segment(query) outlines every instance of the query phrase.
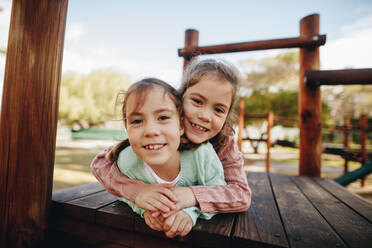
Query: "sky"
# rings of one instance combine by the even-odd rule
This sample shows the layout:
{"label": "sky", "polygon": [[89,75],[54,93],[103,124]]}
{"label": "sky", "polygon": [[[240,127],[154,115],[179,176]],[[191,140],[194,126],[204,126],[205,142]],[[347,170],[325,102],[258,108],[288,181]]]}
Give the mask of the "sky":
{"label": "sky", "polygon": [[[181,78],[183,61],[176,51],[184,46],[184,30],[191,28],[199,30],[199,46],[260,40],[286,38],[299,36],[299,23],[301,18],[314,13],[320,14],[320,34],[327,34],[327,42],[320,50],[321,69],[372,68],[372,0],[314,0],[310,1],[300,0],[262,0],[258,1],[244,0],[223,1],[219,0],[165,0],[149,1],[143,0],[133,1],[111,0],[69,0],[62,72],[73,71],[87,74],[96,69],[112,69],[122,71],[128,75],[133,82],[146,77],[158,77],[178,87]],[[230,54],[211,55],[230,61],[238,66],[244,59],[257,59],[289,51],[285,49],[254,52],[242,52]],[[11,6],[11,0],[0,0],[0,6],[4,9],[0,14],[0,47],[6,47],[8,34]],[[1,93],[5,64],[5,56],[0,56],[0,91]]]}

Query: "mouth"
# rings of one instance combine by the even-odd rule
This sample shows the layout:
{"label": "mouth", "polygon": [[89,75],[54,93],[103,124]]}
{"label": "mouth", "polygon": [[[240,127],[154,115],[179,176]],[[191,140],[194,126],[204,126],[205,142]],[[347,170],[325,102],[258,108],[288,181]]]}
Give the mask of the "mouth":
{"label": "mouth", "polygon": [[143,147],[144,149],[154,151],[159,150],[166,146],[166,144],[147,144],[149,145],[144,145]]}
{"label": "mouth", "polygon": [[204,127],[199,125],[192,122],[190,122],[191,126],[198,130],[204,132],[208,132],[206,131],[210,130]]}

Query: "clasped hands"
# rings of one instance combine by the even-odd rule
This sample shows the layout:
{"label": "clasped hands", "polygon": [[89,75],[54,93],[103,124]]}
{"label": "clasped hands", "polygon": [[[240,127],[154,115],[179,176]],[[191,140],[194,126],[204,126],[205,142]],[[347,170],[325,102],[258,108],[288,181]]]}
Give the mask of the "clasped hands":
{"label": "clasped hands", "polygon": [[187,187],[175,187],[171,184],[148,184],[138,194],[135,200],[135,204],[139,207],[146,210],[144,217],[146,223],[151,229],[164,232],[167,237],[172,238],[178,235],[180,236],[184,236],[188,234],[192,228],[193,224],[191,217],[187,213],[182,210],[185,208],[197,205],[196,204],[196,199],[191,189]]}

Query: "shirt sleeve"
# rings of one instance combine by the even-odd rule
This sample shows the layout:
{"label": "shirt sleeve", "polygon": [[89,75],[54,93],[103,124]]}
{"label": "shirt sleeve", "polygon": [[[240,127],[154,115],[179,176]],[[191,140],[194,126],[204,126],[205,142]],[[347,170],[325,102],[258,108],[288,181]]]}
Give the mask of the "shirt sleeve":
{"label": "shirt sleeve", "polygon": [[91,163],[90,168],[92,173],[108,192],[116,196],[121,197],[127,199],[132,202],[135,202],[135,199],[138,193],[146,184],[142,181],[128,178],[128,177],[120,172],[117,166],[116,162],[112,163],[106,158],[106,154],[114,147],[109,147],[102,152],[96,155],[96,156]]}
{"label": "shirt sleeve", "polygon": [[221,212],[239,212],[247,210],[249,208],[251,201],[251,190],[248,185],[247,178],[243,167],[244,161],[241,153],[238,149],[237,145],[233,138],[234,137],[229,137],[225,145],[218,154],[223,166],[225,179],[227,184],[226,186],[218,185],[220,186],[190,186],[194,194],[199,206],[201,212],[205,213],[206,212],[212,213]]}

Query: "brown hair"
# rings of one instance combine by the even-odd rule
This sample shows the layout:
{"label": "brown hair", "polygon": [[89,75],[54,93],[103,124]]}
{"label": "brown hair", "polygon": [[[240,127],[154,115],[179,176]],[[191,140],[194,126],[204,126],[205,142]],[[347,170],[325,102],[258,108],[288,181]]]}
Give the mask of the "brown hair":
{"label": "brown hair", "polygon": [[232,95],[231,104],[224,124],[220,132],[215,136],[209,140],[212,144],[217,153],[225,142],[227,137],[233,135],[234,131],[232,125],[234,118],[234,113],[232,113],[232,107],[233,107],[240,82],[240,74],[236,67],[226,61],[213,59],[209,59],[199,60],[195,59],[188,66],[184,72],[181,86],[179,90],[180,95],[183,96],[187,89],[198,83],[202,77],[208,75],[212,75],[218,78],[225,79],[231,84],[232,88]]}
{"label": "brown hair", "polygon": [[[165,94],[173,101],[176,107],[178,113],[180,117],[180,125],[183,125],[181,117],[183,112],[182,103],[181,98],[177,90],[170,85],[163,81],[159,79],[153,78],[145,78],[131,85],[126,92],[120,92],[117,96],[116,101],[116,105],[121,104],[122,119],[126,128],[127,124],[127,117],[126,108],[128,96],[132,94],[136,94],[137,105],[137,109],[140,109],[143,105],[146,97],[149,91],[155,87],[159,87],[163,89]],[[106,156],[111,162],[115,162],[118,158],[120,152],[130,145],[129,141],[130,140],[126,139],[117,144]],[[185,145],[188,141],[182,138],[179,150],[185,149]],[[122,101],[119,99],[123,99]]]}

